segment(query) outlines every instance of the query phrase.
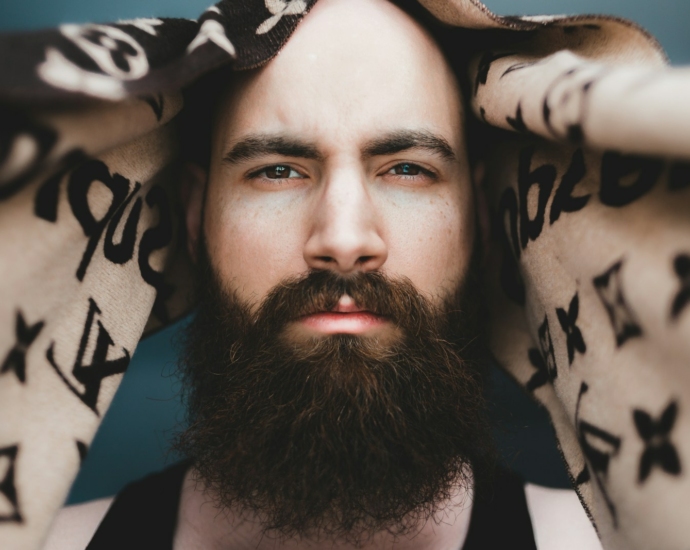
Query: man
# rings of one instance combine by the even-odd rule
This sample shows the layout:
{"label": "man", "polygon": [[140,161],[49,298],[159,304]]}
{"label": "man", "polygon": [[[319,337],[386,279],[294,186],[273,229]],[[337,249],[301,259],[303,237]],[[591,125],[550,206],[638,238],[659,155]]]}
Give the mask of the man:
{"label": "man", "polygon": [[[121,494],[96,532],[106,506],[91,503],[62,513],[45,548],[106,547],[120,531],[171,548],[492,548],[493,541],[505,541],[515,548],[532,548],[530,517],[537,548],[599,548],[599,543],[574,493],[527,486],[525,498],[510,476],[492,473],[489,437],[483,413],[476,280],[487,223],[468,159],[462,100],[454,74],[430,35],[411,17],[386,0],[320,0],[276,58],[261,69],[244,74],[225,89],[215,114],[210,165],[189,168],[185,192],[189,252],[197,263],[201,307],[189,331],[185,357],[191,424],[178,443],[193,461]],[[149,505],[142,523],[150,532],[141,533],[136,512],[126,515],[136,501]]]}

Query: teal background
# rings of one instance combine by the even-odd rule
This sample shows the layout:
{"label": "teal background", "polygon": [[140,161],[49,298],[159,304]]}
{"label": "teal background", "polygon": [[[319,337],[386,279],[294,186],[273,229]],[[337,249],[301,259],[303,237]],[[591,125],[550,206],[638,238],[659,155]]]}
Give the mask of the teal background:
{"label": "teal background", "polygon": [[[72,503],[114,494],[126,483],[177,459],[168,449],[171,436],[184,422],[184,412],[180,399],[180,387],[175,375],[177,355],[175,346],[183,321],[144,340],[138,347],[122,384],[101,425],[68,499]],[[492,414],[496,426],[494,434],[505,461],[531,481],[553,486],[568,486],[567,480],[547,416],[501,372],[493,367]],[[653,2],[637,0],[487,0],[487,6],[499,14],[609,13],[637,21],[658,37],[674,65],[690,63],[690,0],[657,0]],[[117,1],[71,0],[0,0],[0,32],[19,31],[54,26],[64,22],[112,21],[120,19],[163,16],[196,18],[210,3],[206,0],[121,0]]]}
{"label": "teal background", "polygon": [[[569,14],[605,13],[628,18],[641,24],[659,39],[674,64],[690,64],[690,33],[687,28],[690,23],[690,0],[486,0],[485,4],[496,13],[506,15]],[[182,17],[195,18],[213,2],[205,0],[1,0],[0,5],[0,31],[23,30],[54,26],[64,22],[105,22],[138,17]]]}

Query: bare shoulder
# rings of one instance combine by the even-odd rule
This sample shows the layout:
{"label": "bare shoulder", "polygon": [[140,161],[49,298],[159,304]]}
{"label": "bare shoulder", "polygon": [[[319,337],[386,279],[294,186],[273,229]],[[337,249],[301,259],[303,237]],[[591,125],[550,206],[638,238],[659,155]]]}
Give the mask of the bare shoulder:
{"label": "bare shoulder", "polygon": [[112,503],[113,498],[105,498],[82,504],[64,507],[59,513],[53,523],[45,544],[42,550],[82,550],[86,548],[101,521]]}
{"label": "bare shoulder", "polygon": [[601,544],[592,525],[587,516],[574,490],[549,488],[531,484],[526,484],[525,491],[529,512],[531,517],[538,550],[602,550]]}

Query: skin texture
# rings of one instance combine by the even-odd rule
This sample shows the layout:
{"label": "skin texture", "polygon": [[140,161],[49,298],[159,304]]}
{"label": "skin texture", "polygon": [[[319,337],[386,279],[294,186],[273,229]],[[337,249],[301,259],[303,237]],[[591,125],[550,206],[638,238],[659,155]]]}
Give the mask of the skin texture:
{"label": "skin texture", "polygon": [[[277,57],[261,70],[251,72],[234,83],[217,115],[202,225],[201,221],[205,182],[199,173],[188,203],[189,248],[194,251],[202,229],[214,268],[223,282],[243,300],[256,305],[280,280],[314,268],[331,269],[343,274],[373,270],[408,277],[422,293],[437,301],[455,288],[465,272],[474,239],[474,203],[463,139],[459,89],[442,55],[425,31],[395,6],[383,0],[328,0],[318,3]],[[245,138],[264,134],[298,140],[312,147],[319,156],[318,160],[273,153],[235,162],[223,161],[223,157]],[[396,132],[417,132],[443,139],[452,150],[453,160],[421,146],[389,154],[365,155],[367,146]],[[270,179],[260,170],[278,164],[289,167],[290,178]],[[413,176],[400,174],[402,162],[413,163],[426,171]]]}

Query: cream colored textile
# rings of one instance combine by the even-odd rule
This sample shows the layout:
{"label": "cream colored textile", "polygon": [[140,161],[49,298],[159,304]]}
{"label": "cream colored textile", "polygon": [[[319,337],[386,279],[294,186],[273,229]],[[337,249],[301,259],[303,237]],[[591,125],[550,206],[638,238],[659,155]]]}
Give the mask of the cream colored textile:
{"label": "cream colored textile", "polygon": [[[494,241],[487,278],[492,352],[499,362],[550,414],[571,478],[607,549],[672,550],[687,548],[690,501],[690,304],[690,113],[690,75],[686,69],[668,68],[656,41],[636,26],[611,17],[509,18],[495,16],[476,0],[422,0],[422,4],[444,23],[474,29],[512,29],[514,38],[476,54],[469,67],[476,117],[502,130],[489,143],[484,182],[494,214]],[[184,105],[180,89],[213,68],[232,61],[237,69],[260,66],[276,53],[315,0],[220,2],[197,21],[146,19],[107,25],[66,26],[43,34],[0,38],[0,387],[0,548],[38,549],[62,502],[143,332],[171,322],[190,308],[189,278],[174,190],[178,149],[174,119]]]}

